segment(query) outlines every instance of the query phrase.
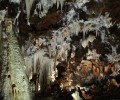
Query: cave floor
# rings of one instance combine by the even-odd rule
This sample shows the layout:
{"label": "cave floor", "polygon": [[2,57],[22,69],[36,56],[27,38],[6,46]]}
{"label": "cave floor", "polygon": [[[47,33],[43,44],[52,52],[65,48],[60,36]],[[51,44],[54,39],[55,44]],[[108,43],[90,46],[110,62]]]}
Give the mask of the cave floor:
{"label": "cave floor", "polygon": [[[112,92],[108,92],[106,93],[107,92],[103,93],[102,92],[97,95],[94,96],[92,100],[120,100],[120,89],[116,90],[115,91],[113,90]],[[59,96],[59,98],[55,98],[55,97],[50,95],[46,95],[46,93],[42,94],[42,95],[38,93],[37,96],[36,94],[34,100],[72,100],[72,98],[68,97],[68,95],[64,94],[63,93],[64,97],[63,96]],[[84,100],[84,99],[83,98],[83,100]]]}

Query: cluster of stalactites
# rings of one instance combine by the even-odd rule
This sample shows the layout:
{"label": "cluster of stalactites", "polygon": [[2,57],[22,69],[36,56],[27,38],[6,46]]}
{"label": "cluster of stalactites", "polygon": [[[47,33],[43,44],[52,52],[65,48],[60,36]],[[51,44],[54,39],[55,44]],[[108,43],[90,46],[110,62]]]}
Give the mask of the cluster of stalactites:
{"label": "cluster of stalactites", "polygon": [[[49,8],[53,6],[53,4],[56,4],[58,9],[60,5],[61,9],[61,12],[64,4],[64,1],[66,0],[40,0],[38,4],[36,5],[39,10],[40,10],[39,14],[38,14],[40,18],[44,16],[45,16],[49,9]],[[26,6],[27,18],[28,22],[29,22],[30,12],[30,11],[35,0],[25,0]],[[36,13],[35,14],[39,12],[36,12],[36,8],[35,11]],[[44,9],[41,9],[42,8]],[[28,23],[28,24],[29,24],[29,23]]]}
{"label": "cluster of stalactites", "polygon": [[104,27],[109,28],[113,25],[111,21],[111,18],[110,18],[108,13],[106,13],[105,16],[102,15],[95,18],[91,18],[87,21],[79,20],[72,20],[72,23],[68,24],[67,28],[68,27],[70,30],[69,29],[71,37],[73,35],[78,35],[80,31],[81,32],[83,33],[82,46],[85,48],[88,44],[89,40],[91,42],[93,42],[95,38],[94,36],[89,36],[88,38],[84,37],[91,31],[95,31],[96,32],[96,36],[101,35],[101,38],[104,43],[105,39],[105,31],[100,29],[102,28],[100,27]]}
{"label": "cluster of stalactites", "polygon": [[[103,35],[106,33],[104,31],[100,32],[102,30],[100,28],[103,26],[95,23],[99,23],[95,20],[94,21],[90,20],[92,21],[86,21],[78,20],[76,21],[72,21],[74,22],[70,24],[66,27],[62,29],[65,30],[67,29],[67,37],[69,37],[75,35],[77,36],[79,33],[80,32],[84,33],[83,34],[83,38],[80,42],[85,49],[88,45],[88,42],[92,42],[91,43],[97,38],[95,36],[91,35],[89,35],[86,39],[86,35],[91,31],[96,31],[96,35],[97,37],[100,33],[101,34],[101,38],[103,42],[105,39],[105,37]],[[62,37],[62,33],[64,32],[59,32],[61,35]],[[62,38],[64,38],[63,36]]]}
{"label": "cluster of stalactites", "polygon": [[58,9],[60,5],[61,7],[61,12],[64,4],[64,1],[66,0],[53,0],[51,1],[55,4],[57,4],[57,9]]}

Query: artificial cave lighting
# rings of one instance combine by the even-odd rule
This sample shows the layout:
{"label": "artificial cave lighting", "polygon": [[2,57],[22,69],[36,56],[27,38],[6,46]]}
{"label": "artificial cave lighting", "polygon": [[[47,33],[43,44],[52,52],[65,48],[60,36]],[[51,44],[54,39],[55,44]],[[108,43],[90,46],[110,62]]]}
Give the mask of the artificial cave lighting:
{"label": "artificial cave lighting", "polygon": [[110,0],[0,0],[0,67],[0,100],[102,100],[119,100],[120,98],[119,92],[120,92],[120,30],[120,1],[118,0],[114,1]]}

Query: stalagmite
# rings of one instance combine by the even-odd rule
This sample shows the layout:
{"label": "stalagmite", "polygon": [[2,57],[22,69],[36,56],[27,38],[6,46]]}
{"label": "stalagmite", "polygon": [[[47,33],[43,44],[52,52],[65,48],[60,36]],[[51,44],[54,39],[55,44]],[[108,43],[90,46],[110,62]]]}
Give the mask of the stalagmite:
{"label": "stalagmite", "polygon": [[[4,44],[7,44],[7,48],[6,53],[4,53],[4,59],[3,66],[2,66],[4,70],[2,70],[2,74],[5,74],[2,90],[3,100],[31,100],[32,98],[32,96],[29,89],[29,84],[28,79],[25,73],[24,62],[23,58],[20,52],[20,48],[19,48],[17,40],[12,29],[13,29],[12,27],[12,23],[11,19],[6,18],[5,20],[5,24],[6,30],[5,34],[7,34],[7,39],[7,43]],[[5,54],[6,54],[7,57],[6,59]],[[3,41],[3,43],[6,42],[6,41]],[[4,63],[6,62],[7,64]]]}
{"label": "stalagmite", "polygon": [[74,91],[76,92],[72,94],[73,99],[76,100],[84,100],[79,96],[79,92],[78,91]]}
{"label": "stalagmite", "polygon": [[88,41],[91,42],[92,42],[97,38],[93,35],[89,35],[88,37]]}
{"label": "stalagmite", "polygon": [[88,48],[87,59],[91,60],[89,59],[93,59],[92,51],[89,49]]}
{"label": "stalagmite", "polygon": [[88,45],[88,40],[86,39],[85,38],[82,42],[82,45],[85,49]]}

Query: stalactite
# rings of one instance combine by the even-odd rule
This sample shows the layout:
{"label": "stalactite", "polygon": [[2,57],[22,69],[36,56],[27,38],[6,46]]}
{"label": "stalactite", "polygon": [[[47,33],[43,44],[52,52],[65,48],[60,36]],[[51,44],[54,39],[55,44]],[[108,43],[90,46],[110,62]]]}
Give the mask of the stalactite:
{"label": "stalactite", "polygon": [[103,44],[105,41],[105,30],[101,30],[101,37]]}
{"label": "stalactite", "polygon": [[56,4],[57,2],[57,0],[52,0],[53,4]]}
{"label": "stalactite", "polygon": [[78,20],[75,24],[76,30],[75,28],[75,33],[78,37],[78,33],[80,32],[80,26]]}
{"label": "stalactite", "polygon": [[34,2],[34,0],[30,0],[30,9],[31,9]]}
{"label": "stalactite", "polygon": [[57,8],[58,10],[59,6],[61,7],[61,11],[62,11],[63,5],[65,0],[54,0],[51,2],[56,3],[57,3]]}
{"label": "stalactite", "polygon": [[58,10],[60,3],[59,5],[59,0],[57,0],[57,8]]}
{"label": "stalactite", "polygon": [[39,55],[40,54],[36,53],[34,55],[34,62],[33,73],[35,74],[37,70],[36,71],[37,62],[38,58],[39,60]]}
{"label": "stalactite", "polygon": [[27,18],[28,23],[29,23],[30,11],[31,7],[30,9],[30,1],[29,0],[25,0],[26,4],[26,6]]}
{"label": "stalactite", "polygon": [[25,56],[26,61],[25,62],[26,66],[29,66],[26,68],[26,72],[28,72],[28,75],[30,76],[28,76],[30,80],[33,79],[33,75],[35,74],[39,75],[38,80],[37,78],[38,82],[38,87],[37,85],[38,89],[40,87],[42,91],[44,87],[43,88],[43,83],[44,85],[46,84],[50,84],[51,82],[52,80],[53,82],[53,75],[52,77],[54,70],[53,66],[54,68],[54,60],[50,59],[49,57],[45,57],[45,53],[44,49],[42,49],[36,52],[36,53],[31,56]]}
{"label": "stalactite", "polygon": [[25,0],[26,6],[27,17],[28,25],[30,25],[29,20],[31,8],[34,1],[35,0]]}
{"label": "stalactite", "polygon": [[61,12],[64,4],[64,2],[65,0],[59,0],[61,7]]}

